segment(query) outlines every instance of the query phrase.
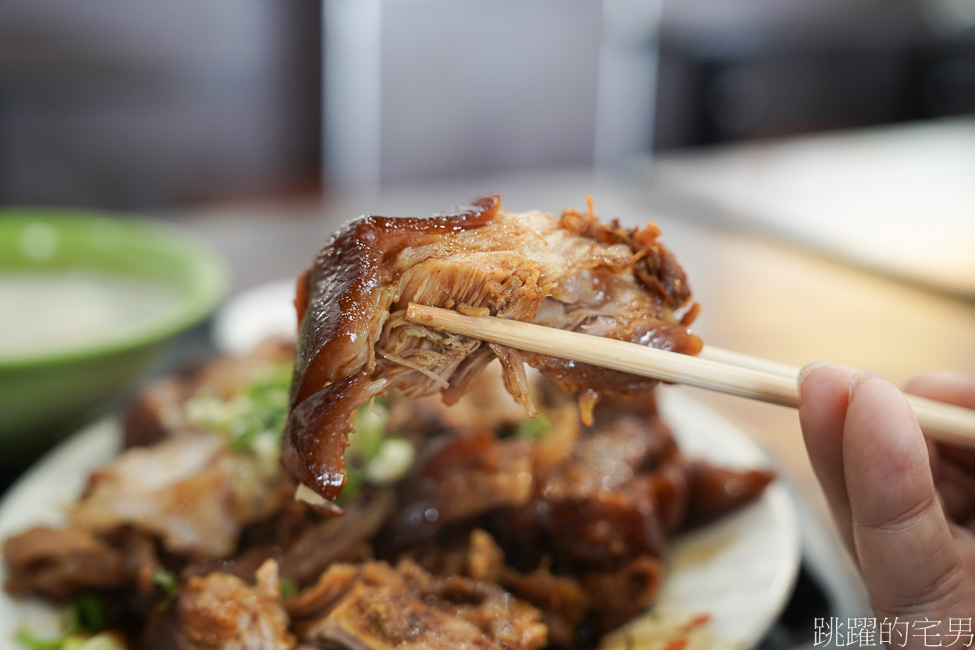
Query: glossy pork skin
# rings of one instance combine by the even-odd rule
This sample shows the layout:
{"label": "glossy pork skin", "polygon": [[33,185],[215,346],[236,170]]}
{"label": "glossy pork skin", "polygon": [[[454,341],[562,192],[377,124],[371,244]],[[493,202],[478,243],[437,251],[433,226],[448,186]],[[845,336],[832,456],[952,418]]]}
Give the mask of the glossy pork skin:
{"label": "glossy pork skin", "polygon": [[508,390],[534,416],[534,407],[525,381],[523,361],[535,366],[567,392],[581,393],[580,404],[592,404],[601,392],[630,394],[651,388],[654,381],[549,357],[524,353],[461,336],[443,333],[405,320],[405,311],[410,302],[527,321],[694,354],[700,350],[701,341],[687,329],[695,314],[684,274],[671,253],[657,241],[659,232],[654,225],[627,231],[614,224],[602,224],[591,214],[568,211],[560,217],[536,211],[516,214],[501,210],[499,195],[487,195],[433,218],[362,217],[349,223],[324,247],[298,282],[296,302],[300,328],[289,415],[283,442],[283,463],[293,477],[331,502],[338,498],[345,480],[344,458],[354,410],[391,387],[412,398],[442,392],[445,403],[455,402],[490,361],[500,359]]}

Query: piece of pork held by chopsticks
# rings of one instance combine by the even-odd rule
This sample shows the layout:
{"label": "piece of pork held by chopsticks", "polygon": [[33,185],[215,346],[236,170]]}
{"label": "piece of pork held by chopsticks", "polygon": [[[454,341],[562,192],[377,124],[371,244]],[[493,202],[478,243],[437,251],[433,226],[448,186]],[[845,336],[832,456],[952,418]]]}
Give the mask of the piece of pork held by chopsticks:
{"label": "piece of pork held by chopsticks", "polygon": [[703,343],[688,329],[697,312],[683,271],[672,254],[658,241],[659,229],[652,223],[641,229],[622,229],[617,222],[601,224],[591,212],[566,211],[560,217],[538,211],[512,213],[501,209],[499,195],[485,195],[442,215],[429,218],[360,217],[344,226],[320,252],[298,283],[296,301],[300,329],[288,418],[283,443],[283,463],[293,477],[331,503],[339,496],[345,481],[344,455],[355,409],[391,387],[413,398],[441,392],[446,403],[454,403],[467,389],[474,377],[496,357],[502,364],[507,389],[533,417],[536,411],[527,388],[523,362],[533,366],[567,392],[578,394],[583,418],[587,420],[600,393],[627,395],[653,388],[655,380],[526,352],[442,332],[406,321],[405,312],[410,302],[454,309],[470,315],[490,315],[597,335],[689,354],[699,353]]}

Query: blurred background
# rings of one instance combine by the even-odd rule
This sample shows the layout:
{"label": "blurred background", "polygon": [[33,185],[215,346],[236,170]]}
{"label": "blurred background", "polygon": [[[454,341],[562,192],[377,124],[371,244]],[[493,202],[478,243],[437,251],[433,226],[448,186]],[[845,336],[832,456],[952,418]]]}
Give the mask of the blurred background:
{"label": "blurred background", "polygon": [[0,5],[0,201],[137,209],[246,197],[315,192],[335,186],[381,187],[387,184],[518,169],[615,165],[629,156],[964,114],[975,111],[975,1],[959,0],[664,0],[659,4],[626,0],[495,0],[486,3],[451,0],[224,0],[167,2],[10,0]]}

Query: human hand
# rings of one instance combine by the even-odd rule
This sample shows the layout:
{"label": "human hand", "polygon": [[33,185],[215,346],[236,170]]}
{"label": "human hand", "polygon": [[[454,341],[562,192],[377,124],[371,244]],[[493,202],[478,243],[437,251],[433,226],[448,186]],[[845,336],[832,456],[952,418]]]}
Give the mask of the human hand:
{"label": "human hand", "polygon": [[[898,390],[875,374],[835,365],[818,363],[805,366],[799,377],[800,398],[799,415],[808,454],[840,533],[859,564],[877,619],[903,622],[936,621],[946,626],[952,621],[968,623],[967,633],[960,637],[955,629],[956,648],[972,642],[972,618],[975,613],[975,535],[970,527],[975,513],[975,455],[973,451],[932,444],[923,437],[909,405]],[[944,373],[915,379],[906,386],[910,393],[975,409],[975,380]],[[925,647],[928,639],[913,635],[894,645],[901,647]]]}

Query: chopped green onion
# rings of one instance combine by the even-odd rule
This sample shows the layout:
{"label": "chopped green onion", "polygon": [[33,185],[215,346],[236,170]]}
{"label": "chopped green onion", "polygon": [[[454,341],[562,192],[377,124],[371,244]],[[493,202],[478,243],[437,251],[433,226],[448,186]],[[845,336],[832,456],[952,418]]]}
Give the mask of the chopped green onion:
{"label": "chopped green onion", "polygon": [[107,625],[107,612],[104,600],[98,594],[86,593],[76,597],[72,604],[70,616],[80,630],[93,634],[103,631]]}
{"label": "chopped green onion", "polygon": [[336,502],[339,506],[344,507],[350,504],[358,495],[364,481],[363,471],[358,467],[347,462],[346,465],[346,480],[341,493]]}
{"label": "chopped green onion", "polygon": [[552,425],[552,419],[542,413],[537,416],[521,422],[512,428],[511,436],[516,438],[528,440],[536,440],[542,437],[548,432]]}
{"label": "chopped green onion", "polygon": [[389,412],[384,403],[377,400],[373,401],[360,407],[356,412],[354,418],[355,435],[350,438],[350,446],[357,455],[364,459],[372,459],[378,451],[386,432],[389,421]]}
{"label": "chopped green onion", "polygon": [[28,650],[125,650],[125,646],[121,644],[115,636],[106,633],[102,633],[89,637],[76,634],[67,634],[51,639],[40,639],[21,627],[16,634],[16,642]]}
{"label": "chopped green onion", "polygon": [[354,415],[355,434],[350,437],[350,443],[346,453],[346,482],[338,503],[343,506],[348,504],[356,498],[362,486],[367,483],[383,485],[394,482],[406,474],[414,462],[415,454],[412,444],[400,437],[392,437],[387,435],[390,417],[389,410],[384,400],[377,398],[359,408]]}
{"label": "chopped green onion", "polygon": [[282,602],[286,601],[292,598],[297,594],[299,590],[297,582],[288,578],[283,577],[279,579],[279,586]]}
{"label": "chopped green onion", "polygon": [[415,450],[412,444],[404,438],[385,438],[374,456],[365,467],[365,475],[370,482],[381,485],[390,484],[404,477],[412,466],[415,458]]}
{"label": "chopped green onion", "polygon": [[[120,643],[117,638],[109,634],[99,634],[83,641],[76,647],[77,650],[125,650],[125,646]],[[67,647],[62,650],[69,650]],[[75,648],[71,648],[71,650],[75,650]]]}
{"label": "chopped green onion", "polygon": [[161,588],[163,592],[163,599],[159,606],[160,611],[164,612],[169,610],[175,601],[178,584],[178,579],[175,574],[165,569],[160,567],[155,572],[152,577],[152,583]]}
{"label": "chopped green onion", "polygon": [[228,436],[232,451],[239,453],[250,453],[276,461],[280,436],[285,424],[289,398],[289,391],[292,368],[287,364],[275,364],[262,369],[239,393],[226,400],[204,393],[197,394],[188,400],[184,408],[188,420],[197,426]]}
{"label": "chopped green onion", "polygon": [[35,636],[24,627],[19,627],[16,633],[16,642],[29,650],[59,650],[67,638],[65,634],[52,639],[43,639]]}

